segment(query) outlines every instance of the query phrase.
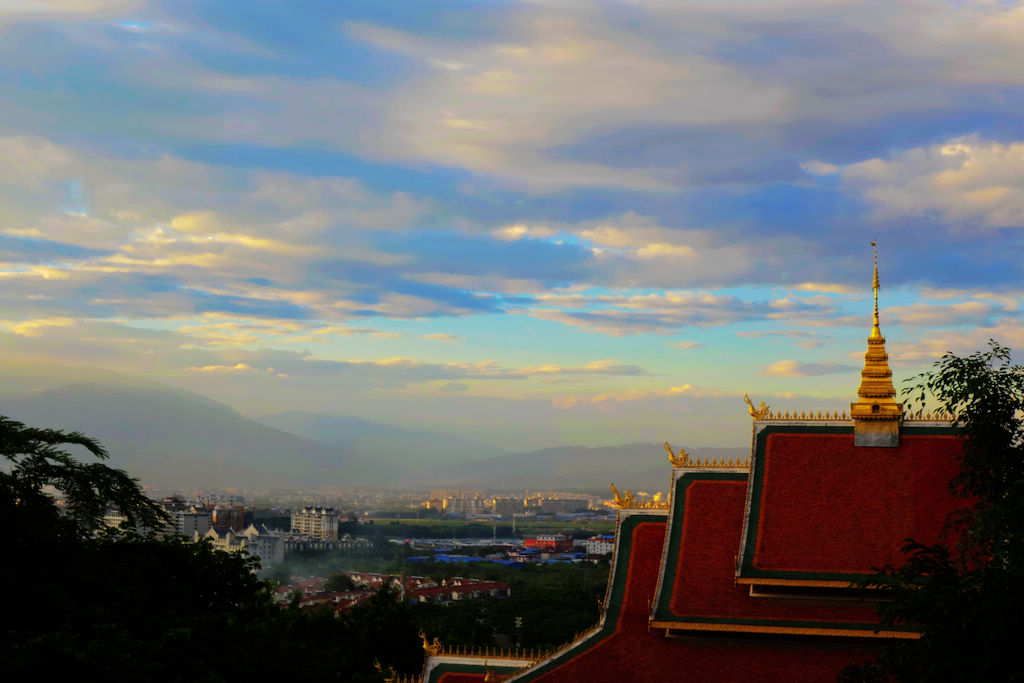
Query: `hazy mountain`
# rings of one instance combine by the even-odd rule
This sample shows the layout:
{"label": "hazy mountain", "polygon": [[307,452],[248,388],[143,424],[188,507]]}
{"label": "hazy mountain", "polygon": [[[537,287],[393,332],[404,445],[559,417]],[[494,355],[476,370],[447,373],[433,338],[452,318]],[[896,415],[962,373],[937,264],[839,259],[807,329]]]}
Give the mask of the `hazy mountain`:
{"label": "hazy mountain", "polygon": [[316,443],[245,418],[228,406],[198,394],[164,387],[86,383],[69,385],[12,398],[0,398],[0,413],[31,425],[81,431],[101,441],[111,454],[111,464],[124,468],[147,483],[185,487],[226,486],[244,487],[349,484],[375,479],[372,465],[345,454],[342,450]]}
{"label": "hazy mountain", "polygon": [[262,423],[322,444],[342,449],[353,457],[389,464],[395,477],[405,481],[414,480],[440,467],[469,460],[492,458],[508,452],[491,446],[487,446],[453,435],[424,430],[407,429],[394,425],[352,417],[304,412],[289,412],[254,417]]}
{"label": "hazy mountain", "polygon": [[[605,491],[610,481],[630,490],[665,491],[670,471],[661,444],[636,444],[595,448],[566,446],[525,453],[502,454],[498,449],[455,436],[426,430],[414,430],[352,417],[296,412],[246,418],[227,405],[201,395],[134,378],[95,374],[112,382],[83,381],[50,388],[54,378],[47,379],[45,390],[14,396],[0,394],[0,413],[34,426],[78,430],[101,441],[111,454],[111,463],[150,484],[187,489],[211,487],[403,486]],[[746,458],[748,448],[689,448],[695,457]],[[89,371],[68,372],[71,380],[91,378]]]}
{"label": "hazy mountain", "polygon": [[[628,488],[634,491],[666,491],[671,469],[662,445],[637,443],[611,447],[557,447],[532,452],[511,454],[483,461],[467,462],[438,471],[435,477],[438,485],[513,489],[606,491],[610,482],[614,482],[621,488]],[[749,447],[715,448],[687,448],[693,458],[743,459],[749,456]]]}
{"label": "hazy mountain", "polygon": [[166,385],[145,379],[98,368],[62,365],[53,363],[43,363],[20,360],[16,362],[0,361],[0,377],[4,378],[0,386],[0,399],[15,398],[30,393],[56,389],[73,384],[105,384],[156,389],[167,389]]}

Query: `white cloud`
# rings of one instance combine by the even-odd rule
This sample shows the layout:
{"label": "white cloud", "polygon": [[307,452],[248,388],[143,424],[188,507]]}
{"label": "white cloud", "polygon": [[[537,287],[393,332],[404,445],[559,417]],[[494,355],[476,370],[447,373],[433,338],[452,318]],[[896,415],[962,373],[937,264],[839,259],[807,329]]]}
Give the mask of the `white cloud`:
{"label": "white cloud", "polygon": [[857,190],[876,207],[881,218],[893,218],[934,215],[951,224],[976,223],[993,227],[1024,226],[1024,142],[1002,143],[983,139],[977,136],[950,139],[943,143],[903,151],[886,160],[877,158],[847,166],[842,172],[843,182]]}
{"label": "white cloud", "polygon": [[140,4],[141,0],[5,0],[0,6],[0,19],[37,19],[43,17],[54,19],[80,17],[103,16],[118,16],[131,11]]}
{"label": "white cloud", "polygon": [[592,13],[567,14],[528,8],[498,41],[434,44],[410,34],[368,25],[349,25],[349,33],[380,48],[399,52],[424,64],[459,64],[459,68],[427,69],[421,80],[401,85],[388,97],[386,130],[393,133],[385,153],[454,165],[499,176],[540,191],[576,185],[610,185],[649,189],[669,189],[672,175],[653,168],[613,168],[604,164],[568,160],[548,152],[553,140],[568,145],[611,125],[714,125],[778,119],[788,107],[788,90],[784,85],[762,82],[738,69],[693,52],[671,54],[652,41],[617,30]]}
{"label": "white cloud", "polygon": [[836,363],[808,363],[791,360],[781,360],[763,367],[758,374],[763,376],[784,377],[805,377],[849,372],[858,369],[853,366]]}

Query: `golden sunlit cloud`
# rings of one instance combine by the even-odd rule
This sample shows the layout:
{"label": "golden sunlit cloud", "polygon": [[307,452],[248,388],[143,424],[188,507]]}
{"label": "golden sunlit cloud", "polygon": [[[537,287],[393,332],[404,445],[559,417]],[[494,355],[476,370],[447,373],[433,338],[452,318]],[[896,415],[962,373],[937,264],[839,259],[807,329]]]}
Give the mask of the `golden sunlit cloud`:
{"label": "golden sunlit cloud", "polygon": [[38,335],[44,328],[61,327],[70,327],[76,325],[78,321],[76,319],[59,317],[57,318],[41,318],[15,322],[5,320],[0,322],[4,326],[16,335],[30,337]]}

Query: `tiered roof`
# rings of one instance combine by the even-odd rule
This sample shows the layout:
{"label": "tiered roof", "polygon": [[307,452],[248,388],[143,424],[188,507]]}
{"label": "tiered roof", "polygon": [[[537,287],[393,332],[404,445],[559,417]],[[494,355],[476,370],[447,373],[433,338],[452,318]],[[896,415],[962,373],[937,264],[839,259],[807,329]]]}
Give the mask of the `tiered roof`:
{"label": "tiered roof", "polygon": [[689,680],[705,682],[747,680],[795,682],[833,680],[845,665],[874,657],[887,640],[919,636],[903,626],[880,626],[876,608],[879,596],[855,584],[878,567],[903,563],[901,549],[909,537],[926,544],[939,541],[949,514],[958,506],[947,485],[958,470],[963,441],[952,431],[950,415],[904,416],[902,404],[896,402],[877,310],[878,277],[876,252],[874,278],[875,309],[858,399],[849,412],[780,414],[745,397],[753,420],[751,458],[741,462],[699,462],[665,444],[673,470],[668,500],[645,500],[612,488],[620,513],[613,567],[603,615],[596,628],[546,659],[528,662],[517,671],[466,667],[428,657],[424,680],[434,682],[480,681]]}

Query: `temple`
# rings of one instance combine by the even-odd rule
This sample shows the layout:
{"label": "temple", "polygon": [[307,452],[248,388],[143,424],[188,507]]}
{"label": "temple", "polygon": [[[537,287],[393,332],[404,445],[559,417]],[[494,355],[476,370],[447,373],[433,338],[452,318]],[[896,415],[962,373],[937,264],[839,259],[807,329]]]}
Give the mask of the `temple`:
{"label": "temple", "polygon": [[619,510],[614,557],[602,614],[597,625],[556,652],[543,657],[501,652],[454,653],[425,640],[424,683],[497,681],[780,681],[832,681],[847,664],[872,660],[891,640],[920,637],[904,625],[880,625],[877,608],[880,596],[856,584],[880,566],[902,564],[905,538],[928,544],[939,542],[947,517],[957,506],[948,484],[958,471],[962,444],[947,415],[907,415],[896,397],[878,316],[879,283],[876,251],[873,286],[875,306],[860,387],[849,412],[778,413],[745,397],[752,420],[750,460],[741,462],[702,462],[667,444],[672,487],[665,503],[615,497]]}

